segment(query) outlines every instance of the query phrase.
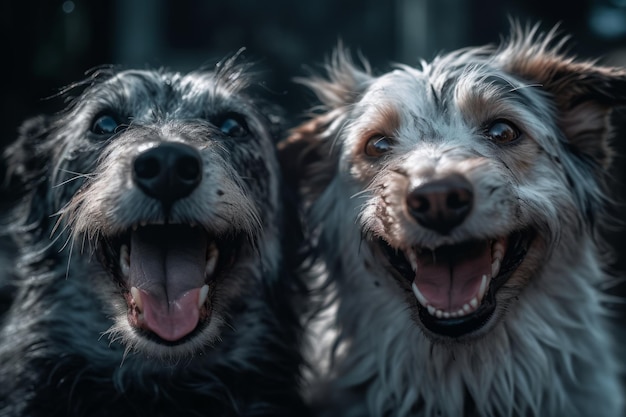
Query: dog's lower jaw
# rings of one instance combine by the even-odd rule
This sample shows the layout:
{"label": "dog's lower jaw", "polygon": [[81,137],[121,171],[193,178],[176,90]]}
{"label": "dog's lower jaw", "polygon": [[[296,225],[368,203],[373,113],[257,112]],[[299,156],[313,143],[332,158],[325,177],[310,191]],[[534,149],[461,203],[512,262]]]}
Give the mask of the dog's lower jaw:
{"label": "dog's lower jaw", "polygon": [[[409,297],[407,301],[414,314],[415,321],[433,341],[452,342],[463,342],[486,335],[499,317],[505,309],[498,307],[498,292],[516,272],[518,268],[523,262],[534,237],[534,232],[530,229],[511,233],[507,237],[490,240],[471,240],[458,244],[438,248],[432,251],[413,247],[403,250],[392,248],[383,238],[374,241],[373,253],[386,259],[381,259],[381,263],[386,266],[389,273],[403,290],[408,287],[415,297]],[[443,288],[445,298],[440,297]],[[445,305],[457,305],[451,309]]]}
{"label": "dog's lower jaw", "polygon": [[[136,347],[151,346],[167,352],[168,347],[176,347],[176,351],[186,352],[184,345],[200,347],[206,344],[206,329],[211,327],[214,307],[213,300],[217,285],[228,285],[220,277],[230,269],[237,258],[243,238],[239,236],[232,238],[214,238],[200,227],[193,225],[150,225],[144,226],[134,226],[127,236],[110,239],[101,238],[97,252],[100,263],[108,273],[110,282],[119,287],[119,293],[125,302],[127,326],[135,339],[145,339],[145,343],[129,343]],[[149,354],[154,354],[154,349],[150,348]]]}
{"label": "dog's lower jaw", "polygon": [[[568,318],[580,290],[590,294],[595,290],[584,278],[593,268],[582,267],[570,288],[563,289],[564,294],[548,293],[536,286],[553,272],[548,267],[518,299],[512,301],[504,319],[489,331],[488,336],[461,343],[434,341],[415,323],[394,282],[383,283],[379,274],[350,264],[350,269],[342,271],[346,276],[345,287],[338,289],[342,295],[338,316],[343,324],[341,337],[347,344],[336,357],[338,380],[327,389],[340,398],[346,389],[353,393],[364,389],[364,398],[368,398],[368,416],[380,416],[390,412],[395,416],[440,415],[444,417],[463,416],[468,400],[474,402],[475,416],[499,415],[557,417],[562,415],[583,416],[594,415],[589,404],[572,399],[572,393],[579,398],[591,397],[607,402],[600,406],[607,416],[616,416],[621,396],[615,392],[617,373],[610,356],[597,359],[594,352],[608,350],[608,341],[599,330],[603,325],[595,319],[600,306],[591,299],[580,307],[572,321]],[[362,360],[372,352],[376,352],[371,361]],[[599,386],[590,386],[585,378],[596,381]],[[569,349],[561,349],[564,340],[568,341]],[[370,304],[368,308],[363,307],[364,298]],[[378,281],[380,286],[363,284]],[[368,326],[348,326],[358,322]],[[589,330],[587,326],[599,326]]]}

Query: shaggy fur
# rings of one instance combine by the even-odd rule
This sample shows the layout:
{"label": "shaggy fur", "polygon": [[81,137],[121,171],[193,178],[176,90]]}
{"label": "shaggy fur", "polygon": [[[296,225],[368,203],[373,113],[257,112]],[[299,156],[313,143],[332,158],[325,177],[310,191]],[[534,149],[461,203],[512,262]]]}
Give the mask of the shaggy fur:
{"label": "shaggy fur", "polygon": [[312,355],[330,354],[330,366],[312,377],[311,400],[322,416],[525,416],[620,416],[622,407],[618,361],[607,325],[606,295],[600,289],[607,283],[602,256],[606,250],[597,231],[605,218],[605,174],[611,158],[609,146],[611,108],[626,104],[626,71],[577,60],[563,53],[563,43],[553,31],[543,35],[537,27],[524,29],[516,25],[511,37],[500,45],[465,49],[442,55],[418,68],[400,65],[385,74],[374,76],[365,61],[360,68],[341,47],[327,66],[327,77],[314,76],[300,80],[314,92],[324,106],[280,145],[286,170],[299,176],[310,242],[328,275],[325,287],[336,317],[324,311],[337,334],[320,354],[318,345]]}
{"label": "shaggy fur", "polygon": [[13,280],[3,279],[3,286],[16,293],[0,329],[0,416],[282,416],[305,415],[298,392],[301,357],[298,350],[300,329],[293,304],[299,287],[282,260],[284,210],[281,206],[281,184],[274,140],[281,131],[282,119],[277,109],[255,97],[255,82],[249,67],[237,54],[210,68],[183,74],[160,70],[98,70],[85,81],[69,87],[64,93],[80,92],[61,113],[31,119],[22,126],[19,139],[5,152],[12,180],[23,192],[9,227],[20,253]]}

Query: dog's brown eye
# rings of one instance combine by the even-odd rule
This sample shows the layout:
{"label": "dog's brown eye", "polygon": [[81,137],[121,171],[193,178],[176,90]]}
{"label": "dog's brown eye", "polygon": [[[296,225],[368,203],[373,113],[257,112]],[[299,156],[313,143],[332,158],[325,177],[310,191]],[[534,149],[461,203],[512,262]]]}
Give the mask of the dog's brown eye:
{"label": "dog's brown eye", "polygon": [[373,157],[378,157],[383,155],[391,150],[392,144],[391,139],[385,136],[381,135],[375,135],[367,140],[364,151],[366,155]]}
{"label": "dog's brown eye", "polygon": [[222,119],[222,120],[218,125],[221,131],[225,134],[231,137],[243,137],[248,135],[249,131],[247,125],[242,117],[238,115],[228,115]]}
{"label": "dog's brown eye", "polygon": [[97,135],[110,135],[116,132],[119,125],[118,121],[111,115],[101,115],[95,120],[92,126],[91,131]]}
{"label": "dog's brown eye", "polygon": [[497,143],[502,144],[510,143],[516,140],[520,137],[520,133],[516,126],[515,126],[510,122],[506,120],[497,120],[490,124],[485,132],[485,136]]}

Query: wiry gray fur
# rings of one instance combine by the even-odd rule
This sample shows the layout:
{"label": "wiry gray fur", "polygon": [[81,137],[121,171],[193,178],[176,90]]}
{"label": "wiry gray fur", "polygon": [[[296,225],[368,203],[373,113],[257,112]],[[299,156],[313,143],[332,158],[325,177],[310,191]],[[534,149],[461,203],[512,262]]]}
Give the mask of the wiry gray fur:
{"label": "wiry gray fur", "polygon": [[[184,74],[161,70],[99,70],[88,79],[67,89],[64,94],[79,93],[61,113],[34,118],[23,125],[20,137],[6,152],[11,178],[23,196],[11,216],[9,230],[21,252],[9,285],[16,294],[0,328],[0,416],[221,416],[300,415],[305,412],[297,394],[299,366],[299,327],[292,302],[296,299],[296,281],[289,274],[282,257],[284,211],[281,205],[281,180],[273,147],[282,121],[275,107],[257,98],[254,89],[256,82],[244,60],[237,55],[220,62],[214,70],[208,68]],[[239,237],[233,264],[225,264],[210,294],[212,314],[197,332],[178,343],[163,344],[128,324],[128,290],[110,277],[110,268],[95,257],[105,243],[142,222],[196,224],[217,240]],[[202,183],[188,196],[173,203],[167,215],[159,201],[141,192],[132,179],[132,163],[140,152],[165,142],[183,143],[197,150],[202,159]],[[92,125],[104,113],[123,120],[115,134],[104,138],[93,133]],[[232,138],[219,129],[223,117],[236,117],[247,125],[247,133]]]}
{"label": "wiry gray fur", "polygon": [[[334,301],[324,319],[337,336],[321,347],[315,338],[311,350],[322,366],[310,381],[311,400],[321,416],[439,416],[443,417],[486,416],[621,416],[623,403],[619,377],[622,364],[607,325],[609,297],[600,290],[608,283],[598,227],[605,219],[605,173],[610,162],[611,108],[626,105],[626,71],[576,60],[562,53],[563,43],[553,31],[543,35],[537,27],[525,30],[516,25],[509,40],[496,47],[470,48],[442,55],[416,69],[402,65],[380,76],[373,75],[366,64],[360,69],[340,47],[334,54],[325,78],[316,76],[300,80],[316,94],[324,108],[299,127],[282,146],[287,168],[299,172],[310,242],[325,267],[327,299]],[[497,308],[492,318],[479,330],[457,339],[433,334],[422,326],[410,284],[394,275],[379,248],[379,238],[399,251],[416,246],[429,248],[477,239],[491,239],[518,230],[532,230],[535,236],[523,262],[496,294]],[[421,227],[407,213],[404,203],[407,186],[428,177],[453,172],[466,176],[474,188],[475,206],[466,220],[446,235]],[[512,120],[523,134],[519,142],[499,146],[484,136],[485,126],[497,119]],[[367,139],[378,134],[393,138],[391,150],[377,159],[363,154]]]}

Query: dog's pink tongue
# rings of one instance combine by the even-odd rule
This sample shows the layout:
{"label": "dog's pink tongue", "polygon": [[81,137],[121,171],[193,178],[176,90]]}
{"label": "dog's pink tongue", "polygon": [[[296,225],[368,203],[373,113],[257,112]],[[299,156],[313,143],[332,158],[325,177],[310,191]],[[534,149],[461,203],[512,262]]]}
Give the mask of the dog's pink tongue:
{"label": "dog's pink tongue", "polygon": [[430,305],[443,311],[456,312],[478,295],[483,275],[491,277],[491,245],[487,242],[478,242],[474,244],[439,249],[432,253],[423,254],[418,257],[418,266],[414,283]]}
{"label": "dog's pink tongue", "polygon": [[171,341],[179,340],[194,330],[197,325],[199,318],[199,309],[197,305],[200,289],[196,288],[185,293],[176,300],[166,303],[156,298],[150,293],[142,289],[139,290],[141,293],[144,311],[144,326],[155,333],[164,340]]}
{"label": "dog's pink tongue", "polygon": [[199,317],[198,296],[205,279],[204,273],[206,262],[207,241],[204,232],[199,229],[182,226],[148,226],[133,232],[131,237],[130,258],[130,286],[137,287],[140,292],[143,316],[143,326],[155,333],[164,340],[171,341],[179,340],[194,330],[198,323]]}

